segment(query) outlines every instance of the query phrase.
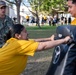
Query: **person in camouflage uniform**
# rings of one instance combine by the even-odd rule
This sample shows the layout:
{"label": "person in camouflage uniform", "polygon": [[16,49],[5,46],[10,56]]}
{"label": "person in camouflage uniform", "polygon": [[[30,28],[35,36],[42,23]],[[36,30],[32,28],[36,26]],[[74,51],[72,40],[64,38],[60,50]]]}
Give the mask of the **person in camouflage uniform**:
{"label": "person in camouflage uniform", "polygon": [[5,2],[4,1],[0,1],[0,47],[2,47],[6,41],[7,40],[12,36],[13,26],[13,22],[11,18],[8,17],[10,16],[5,15],[6,13],[6,7],[7,7]]}

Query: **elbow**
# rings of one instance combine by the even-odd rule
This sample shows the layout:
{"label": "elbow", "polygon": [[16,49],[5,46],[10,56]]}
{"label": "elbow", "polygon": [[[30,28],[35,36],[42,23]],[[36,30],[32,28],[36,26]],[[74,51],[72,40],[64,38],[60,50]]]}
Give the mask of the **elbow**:
{"label": "elbow", "polygon": [[37,50],[37,51],[41,51],[46,49],[46,48],[45,44],[41,42],[42,43],[39,43]]}

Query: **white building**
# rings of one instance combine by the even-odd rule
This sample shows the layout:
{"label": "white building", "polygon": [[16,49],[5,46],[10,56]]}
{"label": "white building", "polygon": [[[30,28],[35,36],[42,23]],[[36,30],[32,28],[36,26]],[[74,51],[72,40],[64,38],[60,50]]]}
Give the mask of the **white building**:
{"label": "white building", "polygon": [[[8,4],[10,3],[6,2],[6,0],[2,0],[5,1],[8,7],[7,8],[6,13],[10,18],[17,17],[17,12],[15,4],[13,7]],[[28,8],[25,6],[21,5],[20,7],[20,11],[21,23],[23,19],[23,16],[25,19],[26,15],[32,16],[32,13],[28,10],[32,10],[31,7],[28,7]]]}

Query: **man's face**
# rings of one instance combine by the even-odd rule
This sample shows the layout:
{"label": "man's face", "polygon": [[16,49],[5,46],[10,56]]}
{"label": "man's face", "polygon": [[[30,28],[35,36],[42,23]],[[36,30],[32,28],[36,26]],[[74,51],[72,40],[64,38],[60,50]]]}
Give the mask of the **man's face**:
{"label": "man's face", "polygon": [[19,35],[19,39],[24,40],[28,40],[28,34],[26,29],[24,28]]}
{"label": "man's face", "polygon": [[6,6],[2,6],[1,8],[0,6],[0,15],[3,15],[1,16],[5,15],[6,11]]}
{"label": "man's face", "polygon": [[73,4],[71,0],[70,0],[67,2],[68,8],[68,12],[73,16],[71,17],[75,17],[76,19],[76,4]]}

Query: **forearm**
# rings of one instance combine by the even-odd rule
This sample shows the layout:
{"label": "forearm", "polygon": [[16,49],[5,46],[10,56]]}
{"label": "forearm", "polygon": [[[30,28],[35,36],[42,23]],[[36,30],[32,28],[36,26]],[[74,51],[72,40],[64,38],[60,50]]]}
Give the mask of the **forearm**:
{"label": "forearm", "polygon": [[53,41],[54,39],[54,35],[52,35],[52,36],[48,38],[44,38],[34,39],[36,42],[42,42],[49,41]]}
{"label": "forearm", "polygon": [[51,41],[45,42],[45,46],[44,49],[47,49],[52,48],[63,43],[65,43],[65,40],[64,39],[60,39],[60,40]]}
{"label": "forearm", "polygon": [[65,39],[59,39],[61,40],[50,41],[44,42],[40,42],[37,50],[44,50],[55,47],[56,46],[60,44],[65,43]]}
{"label": "forearm", "polygon": [[51,41],[51,38],[41,38],[37,39],[33,39],[37,42],[40,42]]}

